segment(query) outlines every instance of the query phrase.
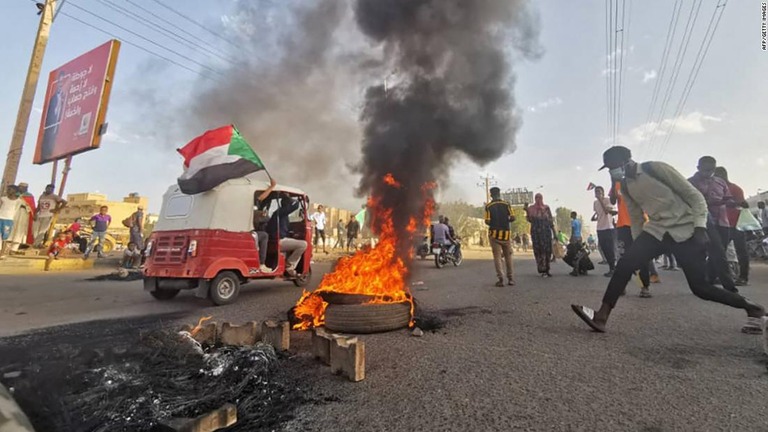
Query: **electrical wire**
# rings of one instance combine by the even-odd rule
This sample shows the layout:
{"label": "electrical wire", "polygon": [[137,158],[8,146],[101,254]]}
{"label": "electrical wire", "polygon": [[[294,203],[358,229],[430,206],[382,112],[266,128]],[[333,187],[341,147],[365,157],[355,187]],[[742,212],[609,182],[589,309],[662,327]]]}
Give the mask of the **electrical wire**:
{"label": "electrical wire", "polygon": [[212,35],[230,44],[235,48],[239,48],[235,43],[228,39],[215,32],[214,32],[204,25],[193,19],[158,0],[153,0],[154,2],[173,13],[207,32]]}
{"label": "electrical wire", "polygon": [[622,16],[621,20],[622,24],[620,32],[621,32],[620,53],[618,73],[618,83],[617,106],[615,125],[615,131],[614,136],[618,137],[620,129],[621,119],[621,104],[622,90],[623,68],[623,60],[625,56],[625,40],[627,32],[627,28],[625,19],[626,5],[626,0],[622,0]]}
{"label": "electrical wire", "polygon": [[703,0],[698,0],[698,8],[696,0],[693,0],[684,31],[676,54],[675,63],[673,64],[672,73],[665,92],[654,131],[651,137],[650,146],[652,149],[655,147],[656,139],[661,128],[669,101],[673,93],[687,50]]}
{"label": "electrical wire", "polygon": [[[661,83],[665,76],[669,55],[676,31],[682,5],[682,0],[675,0],[666,35],[665,42],[656,79],[654,84],[654,88],[646,117],[645,128],[645,133],[648,134],[652,128],[651,120],[653,116],[661,87]],[[650,143],[644,147],[645,153],[650,153]]]}
{"label": "electrical wire", "polygon": [[174,60],[150,50],[138,44],[120,37],[113,33],[65,12],[60,10],[61,15],[71,19],[91,28],[114,38],[118,39],[123,43],[132,46],[145,52],[168,62],[200,76],[201,77],[216,82],[220,82],[217,78],[207,75]]}
{"label": "electrical wire", "polygon": [[682,112],[700,71],[709,49],[727,4],[727,0],[720,4],[720,0],[718,0],[706,30],[689,75],[674,114],[673,122],[665,138],[665,140],[660,150],[660,156],[664,154],[674,131],[679,118]]}
{"label": "electrical wire", "polygon": [[224,57],[217,52],[197,44],[193,41],[167,29],[146,17],[143,17],[108,0],[98,0],[104,5],[112,9],[134,21],[164,36],[174,40],[178,43],[198,52],[203,51],[208,54],[216,57],[234,66],[234,64],[231,59]]}
{"label": "electrical wire", "polygon": [[101,16],[75,4],[70,0],[69,5],[86,13],[96,18],[114,26],[160,48],[186,60],[199,66],[214,74],[220,75],[222,73],[185,55],[179,53],[162,45],[157,42],[129,29]]}

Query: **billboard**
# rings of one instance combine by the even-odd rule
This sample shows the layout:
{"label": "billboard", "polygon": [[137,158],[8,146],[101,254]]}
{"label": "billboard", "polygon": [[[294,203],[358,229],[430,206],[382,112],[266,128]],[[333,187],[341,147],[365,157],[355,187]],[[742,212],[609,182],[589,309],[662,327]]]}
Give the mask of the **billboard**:
{"label": "billboard", "polygon": [[120,46],[120,41],[112,40],[88,52],[50,72],[44,103],[40,127],[33,163],[41,164],[99,147],[116,64]]}
{"label": "billboard", "polygon": [[514,189],[510,189],[505,192],[501,193],[502,199],[508,202],[514,206],[521,206],[527,203],[532,205],[533,201],[534,195],[532,191],[527,190],[527,188],[516,188]]}

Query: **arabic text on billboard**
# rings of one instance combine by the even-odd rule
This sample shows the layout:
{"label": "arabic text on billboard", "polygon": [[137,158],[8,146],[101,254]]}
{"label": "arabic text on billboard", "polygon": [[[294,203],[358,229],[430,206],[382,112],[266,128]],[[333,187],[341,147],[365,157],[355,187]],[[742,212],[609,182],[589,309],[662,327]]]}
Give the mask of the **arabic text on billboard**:
{"label": "arabic text on billboard", "polygon": [[98,147],[100,142],[99,130],[104,120],[120,43],[114,39],[90,51],[54,70],[50,73],[35,154],[34,163],[39,164],[45,163]]}
{"label": "arabic text on billboard", "polygon": [[513,189],[510,189],[502,193],[502,199],[508,202],[512,205],[517,206],[523,205],[527,203],[529,204],[533,202],[533,192],[528,190],[525,188],[517,188]]}

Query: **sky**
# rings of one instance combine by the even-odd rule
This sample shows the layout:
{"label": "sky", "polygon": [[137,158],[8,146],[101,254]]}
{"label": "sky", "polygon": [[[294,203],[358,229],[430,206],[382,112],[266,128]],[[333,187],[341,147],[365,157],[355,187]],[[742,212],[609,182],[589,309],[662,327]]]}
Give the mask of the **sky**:
{"label": "sky", "polygon": [[[676,2],[661,0],[628,0],[622,60],[621,110],[616,143],[632,148],[636,160],[665,160],[687,175],[694,173],[698,157],[711,154],[730,171],[731,180],[743,187],[748,196],[768,188],[768,121],[768,53],[760,47],[760,1],[728,1],[705,58],[678,118],[674,114],[717,0],[702,0],[686,54],[681,58],[678,78],[671,90],[666,112],[659,113],[659,102],[648,126],[648,113],[656,84],[664,96],[683,31],[693,0],[684,0],[664,79],[659,80],[667,30]],[[543,194],[548,205],[569,207],[587,216],[591,215],[593,198],[586,185],[608,183],[608,173],[596,171],[601,165],[601,153],[615,142],[608,128],[606,82],[612,68],[605,61],[612,53],[606,47],[605,0],[564,1],[543,0],[533,3],[540,25],[541,58],[514,62],[514,94],[524,124],[516,138],[516,150],[482,168],[460,157],[454,163],[449,178],[444,180],[442,199],[462,199],[480,206],[486,194],[479,184],[484,173],[492,175],[501,189],[524,187]],[[122,46],[107,118],[109,128],[100,148],[74,157],[66,192],[99,191],[116,200],[136,191],[150,199],[149,211],[158,212],[163,193],[181,172],[181,158],[172,150],[202,132],[191,127],[172,139],[160,129],[174,118],[154,118],[167,102],[169,115],[185,104],[206,102],[185,100],[207,82],[198,74],[203,68],[175,55],[175,51],[215,69],[222,61],[208,52],[185,51],[105,5],[111,0],[66,0],[62,12],[111,31],[125,41],[139,44],[187,66],[191,71],[162,60],[126,43]],[[290,7],[310,0],[260,1],[264,14],[244,22],[236,0],[132,0],[133,4],[120,2],[126,10],[137,11],[135,3],[165,18],[224,53],[232,48],[222,39],[171,13],[163,4],[180,11],[210,29],[227,34],[246,32],[263,36],[263,45],[256,48],[268,62],[277,37],[291,30]],[[0,56],[5,60],[0,82],[0,152],[6,155],[38,23],[35,6],[30,0],[3,0],[0,29]],[[60,13],[54,23],[43,66],[17,181],[27,181],[38,194],[51,177],[51,165],[33,166],[32,161],[48,72],[112,38]],[[354,184],[317,190],[282,176],[281,182],[313,191],[315,201],[355,208],[361,201],[353,194]],[[343,163],[317,175],[335,175],[358,157],[353,143],[350,151],[338,156]],[[127,32],[142,34],[172,51],[165,51]],[[123,29],[98,20],[84,9],[111,20]],[[665,147],[666,133],[673,122],[676,126]],[[350,104],[350,122],[360,113]],[[363,87],[350,89],[350,94],[362,94]],[[279,177],[280,164],[269,167]]]}

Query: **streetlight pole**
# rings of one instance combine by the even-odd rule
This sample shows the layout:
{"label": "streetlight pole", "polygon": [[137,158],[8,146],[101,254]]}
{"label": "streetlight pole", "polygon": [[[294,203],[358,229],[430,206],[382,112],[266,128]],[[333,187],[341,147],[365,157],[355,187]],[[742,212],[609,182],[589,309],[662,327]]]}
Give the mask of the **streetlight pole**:
{"label": "streetlight pole", "polygon": [[486,199],[485,203],[487,204],[491,201],[490,194],[490,187],[496,185],[497,183],[494,176],[488,173],[485,173],[480,175],[481,182],[476,185],[479,187],[485,187]]}
{"label": "streetlight pole", "polygon": [[15,183],[21,158],[24,142],[41,69],[44,55],[48,40],[56,6],[57,0],[45,0],[44,4],[37,3],[40,10],[40,20],[36,38],[20,103],[12,139],[10,144],[4,169],[0,191],[4,191],[7,186]]}

